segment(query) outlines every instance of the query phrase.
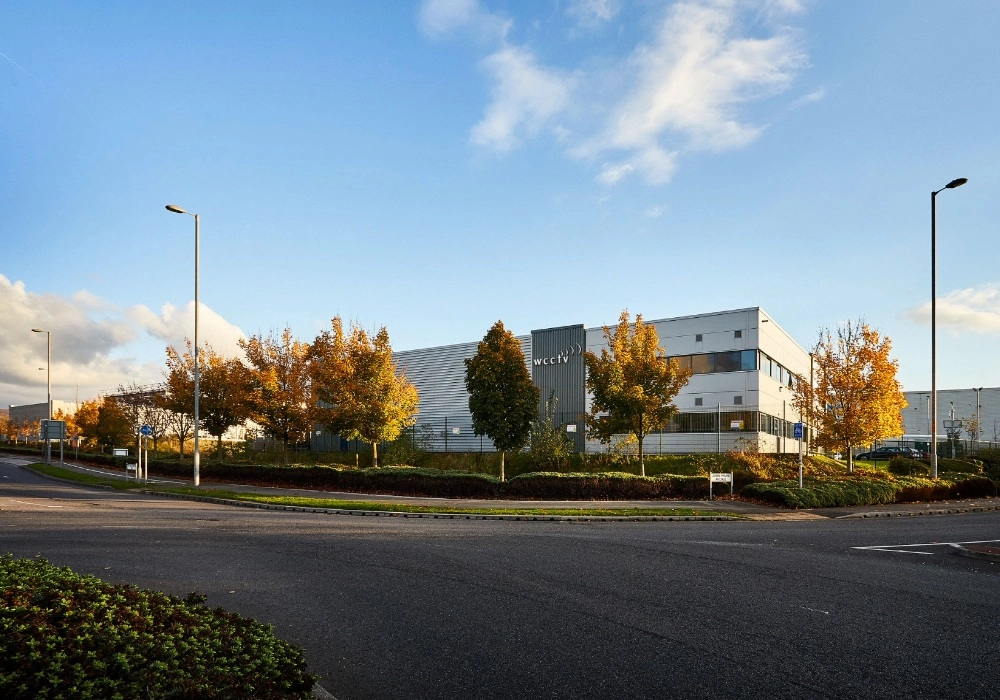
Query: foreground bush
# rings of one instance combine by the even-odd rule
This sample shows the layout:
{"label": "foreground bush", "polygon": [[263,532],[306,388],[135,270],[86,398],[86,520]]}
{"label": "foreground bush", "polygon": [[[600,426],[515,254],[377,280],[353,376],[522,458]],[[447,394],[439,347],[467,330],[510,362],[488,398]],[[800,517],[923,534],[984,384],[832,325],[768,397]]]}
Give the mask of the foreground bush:
{"label": "foreground bush", "polygon": [[204,598],[193,594],[185,599],[129,586],[108,584],[95,577],[76,574],[69,569],[55,567],[42,560],[16,559],[8,555],[0,556],[0,696],[6,700],[54,698],[158,698],[279,699],[308,698],[315,678],[306,672],[301,651],[275,637],[270,627],[219,608],[212,610],[204,605]]}

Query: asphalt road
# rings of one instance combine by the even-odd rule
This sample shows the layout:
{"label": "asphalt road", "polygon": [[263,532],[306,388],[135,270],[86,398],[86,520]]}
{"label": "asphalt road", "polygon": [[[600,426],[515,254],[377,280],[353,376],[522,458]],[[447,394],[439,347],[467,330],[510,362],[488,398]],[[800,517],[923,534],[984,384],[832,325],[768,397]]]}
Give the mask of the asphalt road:
{"label": "asphalt road", "polygon": [[183,594],[197,590],[210,602],[274,624],[280,636],[304,647],[310,667],[338,700],[373,698],[979,698],[996,697],[1000,686],[998,612],[1000,564],[959,556],[948,543],[1000,540],[1000,516],[997,512],[921,518],[812,520],[797,522],[534,522],[360,517],[253,510],[79,488],[52,482],[0,461],[0,552],[36,556],[108,579]]}

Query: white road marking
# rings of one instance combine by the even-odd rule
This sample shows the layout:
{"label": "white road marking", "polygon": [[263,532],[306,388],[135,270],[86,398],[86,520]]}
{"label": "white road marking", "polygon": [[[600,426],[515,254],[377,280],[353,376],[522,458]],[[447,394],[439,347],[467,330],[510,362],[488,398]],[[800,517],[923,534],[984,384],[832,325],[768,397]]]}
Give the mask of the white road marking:
{"label": "white road marking", "polygon": [[852,549],[872,551],[928,555],[932,555],[936,552],[918,551],[912,548],[945,547],[957,548],[964,545],[977,544],[990,544],[1000,542],[1000,540],[982,540],[980,541],[952,542],[938,542],[906,544],[861,546],[851,547]]}
{"label": "white road marking", "polygon": [[54,505],[40,504],[22,501],[15,499],[10,499],[14,502],[28,505],[45,507],[52,508],[62,508],[62,505]]}

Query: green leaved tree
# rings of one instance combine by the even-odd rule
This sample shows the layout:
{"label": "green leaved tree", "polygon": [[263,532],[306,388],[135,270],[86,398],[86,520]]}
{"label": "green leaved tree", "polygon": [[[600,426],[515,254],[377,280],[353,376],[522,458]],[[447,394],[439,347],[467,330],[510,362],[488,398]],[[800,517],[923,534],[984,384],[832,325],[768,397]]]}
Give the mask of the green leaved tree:
{"label": "green leaved tree", "polygon": [[528,442],[533,422],[538,413],[539,391],[532,381],[520,344],[498,319],[479,344],[475,355],[465,360],[466,370],[465,381],[469,396],[469,404],[475,434],[489,437],[501,454],[500,479],[505,480],[505,452],[522,448]]}

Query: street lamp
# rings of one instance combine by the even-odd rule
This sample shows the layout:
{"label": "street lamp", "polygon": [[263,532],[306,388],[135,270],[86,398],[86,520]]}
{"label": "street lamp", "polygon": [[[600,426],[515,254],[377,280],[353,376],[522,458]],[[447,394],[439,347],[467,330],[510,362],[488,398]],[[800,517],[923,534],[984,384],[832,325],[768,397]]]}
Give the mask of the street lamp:
{"label": "street lamp", "polygon": [[938,475],[937,426],[936,354],[936,196],[945,189],[953,189],[966,184],[968,178],[959,178],[951,181],[945,187],[931,193],[931,302],[931,358],[932,362],[931,413],[932,418],[931,427],[932,477],[936,479]]}
{"label": "street lamp", "polygon": [[198,339],[199,319],[199,226],[200,220],[198,214],[188,212],[179,206],[171,204],[164,207],[170,212],[194,216],[195,227],[194,274],[194,355],[193,362],[194,384],[194,436],[193,459],[193,484],[196,488],[200,483],[199,419],[199,343]]}
{"label": "street lamp", "polygon": [[976,418],[976,429],[974,439],[974,448],[977,454],[978,452],[981,433],[981,412],[980,393],[983,389],[983,387],[972,389],[976,392],[977,400],[976,409],[977,407]]}
{"label": "street lamp", "polygon": [[[46,369],[47,373],[47,417],[50,422],[52,419],[51,380],[51,331],[33,327],[32,332],[39,333],[45,333],[47,337],[47,365]],[[46,431],[46,464],[49,464],[51,460],[51,443],[48,438],[48,434]]]}

